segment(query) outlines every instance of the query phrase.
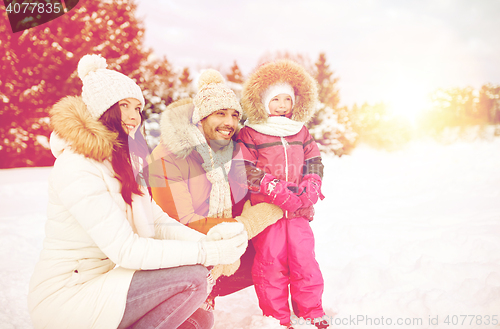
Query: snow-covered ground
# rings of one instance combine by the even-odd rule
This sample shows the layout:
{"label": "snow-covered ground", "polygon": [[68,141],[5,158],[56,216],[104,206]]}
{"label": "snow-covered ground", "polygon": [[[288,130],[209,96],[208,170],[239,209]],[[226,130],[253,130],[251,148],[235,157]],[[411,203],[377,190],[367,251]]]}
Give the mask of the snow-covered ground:
{"label": "snow-covered ground", "polygon": [[[325,279],[324,306],[327,314],[332,316],[333,328],[494,328],[496,323],[500,324],[500,138],[490,142],[458,143],[446,146],[430,142],[415,142],[400,152],[388,153],[360,146],[349,156],[325,159],[324,194],[328,197],[317,206],[317,215],[312,225],[316,238],[316,253]],[[28,282],[42,245],[47,195],[47,178],[51,168],[0,170],[0,328],[32,328],[26,306]],[[253,288],[248,288],[238,293],[216,299],[216,329],[280,328],[276,321],[262,316]],[[296,328],[315,328],[300,323]]]}

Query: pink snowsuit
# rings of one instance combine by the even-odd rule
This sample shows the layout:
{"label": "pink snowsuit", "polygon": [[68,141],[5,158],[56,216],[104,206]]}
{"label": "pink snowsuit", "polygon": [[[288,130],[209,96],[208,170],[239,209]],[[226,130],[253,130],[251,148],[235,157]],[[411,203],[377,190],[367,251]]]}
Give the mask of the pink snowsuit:
{"label": "pink snowsuit", "polygon": [[[290,311],[288,301],[288,288],[289,284],[294,313],[299,317],[310,319],[321,317],[325,314],[322,307],[322,298],[324,283],[322,275],[314,254],[314,237],[309,223],[315,211],[311,207],[300,209],[294,213],[285,212],[285,216],[276,223],[270,226],[252,240],[256,250],[256,254],[252,271],[252,275],[260,307],[265,315],[279,319],[281,324],[286,324],[290,322]],[[314,140],[305,126],[296,134],[292,136],[280,137],[266,135],[246,126],[239,132],[237,140],[243,159],[269,174],[273,175],[278,179],[299,184],[304,174],[305,161],[320,157],[320,152]],[[250,199],[253,205],[264,201],[264,195],[260,193],[252,193]]]}

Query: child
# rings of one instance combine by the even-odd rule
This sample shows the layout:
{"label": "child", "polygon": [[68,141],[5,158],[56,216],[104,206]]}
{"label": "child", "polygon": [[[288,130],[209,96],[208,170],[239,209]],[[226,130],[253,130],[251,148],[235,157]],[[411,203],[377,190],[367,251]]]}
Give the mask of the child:
{"label": "child", "polygon": [[316,82],[300,65],[288,60],[282,60],[262,65],[253,73],[243,87],[242,98],[243,110],[248,119],[237,137],[241,152],[237,157],[245,161],[248,185],[252,193],[250,199],[253,205],[262,202],[268,202],[280,206],[285,213],[284,217],[258,235],[253,240],[256,251],[252,274],[260,306],[265,316],[272,316],[280,321],[281,325],[291,328],[288,298],[288,288],[289,284],[292,300],[292,305],[295,315],[310,321],[318,328],[328,328],[328,322],[323,319],[322,296],[324,284],[321,272],[314,253],[314,237],[308,222],[313,219],[314,211],[313,206],[318,200],[324,198],[321,192],[323,168],[319,150],[314,140],[304,125],[312,116],[316,110],[317,90]]}

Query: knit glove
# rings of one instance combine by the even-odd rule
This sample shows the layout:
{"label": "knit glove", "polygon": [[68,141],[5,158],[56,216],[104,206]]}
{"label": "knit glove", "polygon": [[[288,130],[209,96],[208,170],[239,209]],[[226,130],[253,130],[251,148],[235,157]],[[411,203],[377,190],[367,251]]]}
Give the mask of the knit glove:
{"label": "knit glove", "polygon": [[289,187],[297,189],[297,185],[296,184],[276,179],[276,177],[267,173],[262,179],[260,186],[260,192],[265,194],[265,202],[274,204],[278,206],[282,209],[286,211],[294,212],[302,206],[302,203],[298,196],[293,193],[289,188]]}
{"label": "knit glove", "polygon": [[242,256],[246,249],[248,244],[248,236],[241,223],[222,223],[213,227],[200,242],[203,253],[203,258],[200,263],[206,266],[211,266],[221,264],[231,264],[237,261]]}
{"label": "knit glove", "polygon": [[223,222],[216,225],[209,229],[206,235],[206,241],[216,241],[226,239],[230,239],[240,234],[245,230],[244,226],[239,223],[233,222]]}
{"label": "knit glove", "polygon": [[212,268],[210,272],[215,281],[216,280],[221,276],[230,276],[234,274],[238,269],[240,265],[240,260],[238,259],[239,260],[231,264],[221,265],[217,265]]}
{"label": "knit glove", "polygon": [[302,181],[299,185],[297,194],[301,201],[304,207],[308,207],[313,205],[317,203],[318,199],[322,200],[326,197],[321,193],[321,188],[322,182],[320,176],[316,174],[309,174],[304,176]]}
{"label": "knit glove", "polygon": [[281,208],[275,205],[267,203],[260,203],[252,206],[249,200],[243,205],[243,210],[240,216],[234,217],[237,221],[243,224],[248,234],[248,238],[251,239],[257,235],[269,226],[275,223],[283,217],[283,212]]}

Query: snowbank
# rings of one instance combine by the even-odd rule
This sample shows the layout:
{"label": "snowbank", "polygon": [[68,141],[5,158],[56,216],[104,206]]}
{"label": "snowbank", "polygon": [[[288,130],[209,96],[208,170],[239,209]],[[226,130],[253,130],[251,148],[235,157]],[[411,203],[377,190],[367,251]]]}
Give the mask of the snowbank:
{"label": "snowbank", "polygon": [[[500,138],[490,142],[459,143],[445,146],[429,142],[415,142],[399,152],[388,153],[360,146],[349,156],[325,159],[324,194],[328,197],[317,206],[317,215],[312,224],[316,237],[316,254],[325,278],[324,306],[335,328],[491,328],[500,321]],[[0,170],[0,276],[0,328],[32,328],[26,308],[27,284],[42,245],[47,195],[47,180],[50,168]],[[253,288],[248,288],[238,293],[216,299],[216,329],[279,328],[277,321],[262,316]],[[313,328],[300,319],[294,319],[298,328]]]}

